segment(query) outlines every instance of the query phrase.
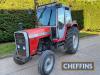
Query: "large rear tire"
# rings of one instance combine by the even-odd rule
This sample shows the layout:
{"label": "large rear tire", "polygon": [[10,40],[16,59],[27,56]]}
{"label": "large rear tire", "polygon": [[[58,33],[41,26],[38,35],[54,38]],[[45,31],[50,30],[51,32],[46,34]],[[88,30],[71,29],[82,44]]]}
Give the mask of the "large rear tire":
{"label": "large rear tire", "polygon": [[77,52],[79,44],[79,32],[77,27],[73,27],[71,28],[70,28],[67,34],[65,42],[65,48],[66,50],[65,51],[70,54],[75,54]]}
{"label": "large rear tire", "polygon": [[41,75],[48,75],[52,72],[55,62],[55,57],[53,52],[49,50],[45,50],[47,51],[44,51],[40,57],[40,59],[38,65],[38,70]]}

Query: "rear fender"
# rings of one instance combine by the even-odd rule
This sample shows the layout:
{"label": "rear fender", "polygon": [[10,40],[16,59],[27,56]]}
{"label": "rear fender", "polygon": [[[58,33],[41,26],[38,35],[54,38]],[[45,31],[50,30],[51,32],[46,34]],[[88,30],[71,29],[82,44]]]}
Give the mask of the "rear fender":
{"label": "rear fender", "polygon": [[67,24],[67,30],[68,30],[72,27],[77,27],[79,29],[78,25],[76,21],[72,21],[71,23]]}
{"label": "rear fender", "polygon": [[78,25],[76,21],[72,21],[72,22],[67,24],[66,26],[67,28],[65,29],[67,29],[65,37],[66,35],[67,37],[68,31],[69,29],[73,27],[77,27],[79,29]]}
{"label": "rear fender", "polygon": [[78,28],[79,29],[78,23],[74,20],[71,25],[72,28],[73,26]]}

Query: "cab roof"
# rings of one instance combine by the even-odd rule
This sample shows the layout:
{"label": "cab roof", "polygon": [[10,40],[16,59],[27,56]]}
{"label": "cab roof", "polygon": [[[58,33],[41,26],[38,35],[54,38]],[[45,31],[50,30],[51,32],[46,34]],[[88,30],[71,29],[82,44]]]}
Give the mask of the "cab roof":
{"label": "cab roof", "polygon": [[69,10],[70,8],[68,6],[62,5],[64,4],[53,2],[55,3],[51,3],[38,6],[38,9],[48,7],[54,7],[58,8],[63,7]]}

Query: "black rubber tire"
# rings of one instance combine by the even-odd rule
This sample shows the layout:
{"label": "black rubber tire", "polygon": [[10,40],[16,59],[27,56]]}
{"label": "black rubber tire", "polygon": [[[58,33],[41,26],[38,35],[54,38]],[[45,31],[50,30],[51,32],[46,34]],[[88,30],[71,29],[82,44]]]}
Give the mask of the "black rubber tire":
{"label": "black rubber tire", "polygon": [[[45,50],[47,51],[44,51],[40,57],[40,59],[38,65],[38,70],[41,75],[48,75],[52,72],[55,62],[55,57],[54,52],[50,50]],[[51,69],[47,72],[46,71],[44,67],[46,61],[48,57],[49,57],[52,56],[53,58],[53,64]]]}
{"label": "black rubber tire", "polygon": [[21,60],[18,56],[17,58],[16,54],[14,54],[13,59],[16,64],[21,65],[22,65],[28,62],[31,58],[29,57],[23,60]]}
{"label": "black rubber tire", "polygon": [[[65,50],[66,48],[65,52],[71,54],[75,54],[77,52],[79,44],[79,31],[77,27],[73,27],[69,29],[66,37],[65,44]],[[78,39],[77,47],[75,48],[74,49],[73,40],[73,35],[77,35]]]}

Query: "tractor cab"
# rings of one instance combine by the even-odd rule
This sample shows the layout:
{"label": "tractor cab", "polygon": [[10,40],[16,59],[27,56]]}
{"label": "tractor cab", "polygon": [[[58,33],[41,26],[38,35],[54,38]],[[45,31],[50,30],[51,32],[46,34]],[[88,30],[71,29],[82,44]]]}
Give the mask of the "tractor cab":
{"label": "tractor cab", "polygon": [[55,43],[56,42],[64,39],[64,34],[66,29],[65,25],[66,27],[66,24],[70,23],[72,21],[71,14],[69,7],[66,7],[60,4],[58,4],[54,3],[56,4],[51,4],[45,5],[38,7],[37,11],[38,25],[40,27],[47,26],[45,27],[50,27],[51,28],[52,40],[53,38]]}

